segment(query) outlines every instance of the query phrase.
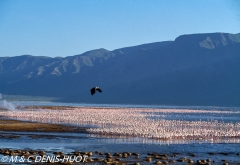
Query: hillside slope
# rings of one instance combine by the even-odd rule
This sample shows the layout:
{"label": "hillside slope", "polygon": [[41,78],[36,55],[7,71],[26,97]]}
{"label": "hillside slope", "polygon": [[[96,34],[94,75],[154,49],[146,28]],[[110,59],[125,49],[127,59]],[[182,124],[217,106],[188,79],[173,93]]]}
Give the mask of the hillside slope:
{"label": "hillside slope", "polygon": [[[206,105],[229,106],[240,106],[240,34],[216,33],[209,33],[207,34],[198,34],[184,35],[177,37],[174,41],[160,42],[147,44],[110,51],[103,49],[94,50],[78,55],[61,58],[39,57],[27,55],[12,57],[0,57],[0,93],[11,95],[42,96],[55,97],[60,98],[56,101],[71,102],[108,103],[152,104],[177,105]],[[91,96],[89,91],[92,86],[99,86],[103,89],[103,93]]]}

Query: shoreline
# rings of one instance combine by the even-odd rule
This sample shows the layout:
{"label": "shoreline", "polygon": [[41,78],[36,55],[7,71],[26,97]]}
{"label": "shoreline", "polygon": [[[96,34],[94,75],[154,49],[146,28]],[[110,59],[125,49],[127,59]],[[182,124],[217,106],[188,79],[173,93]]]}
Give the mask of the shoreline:
{"label": "shoreline", "polygon": [[24,121],[13,119],[0,118],[0,131],[17,132],[62,132],[83,133],[87,133],[86,128],[75,126],[70,126],[62,124],[58,124],[44,123],[29,121]]}
{"label": "shoreline", "polygon": [[[25,143],[31,143],[33,144],[46,141],[50,148],[52,143],[56,143],[65,139],[66,146],[69,138],[73,144],[71,144],[71,151],[67,152],[63,149],[54,148],[55,144],[51,147],[53,148],[50,152],[47,148],[43,149],[29,149],[26,147],[16,147],[0,148],[0,159],[5,156],[11,157],[11,155],[20,156],[33,156],[35,160],[37,157],[46,155],[47,156],[59,155],[62,157],[65,155],[87,155],[88,157],[85,163],[97,165],[103,164],[132,165],[167,164],[183,165],[190,164],[203,164],[234,165],[240,165],[240,150],[231,151],[222,149],[219,152],[217,149],[213,151],[207,150],[198,151],[197,148],[190,152],[183,151],[185,147],[191,147],[192,144],[173,144],[173,148],[170,152],[168,148],[171,143],[164,146],[160,146],[156,143],[147,150],[143,147],[149,147],[148,144],[137,144],[123,144],[114,142],[117,138],[121,139],[130,138],[135,138],[132,136],[123,136],[107,134],[93,133],[87,131],[90,127],[81,127],[81,125],[70,125],[62,123],[58,124],[43,123],[35,121],[24,121],[4,118],[1,115],[0,122],[0,138],[7,142],[13,142],[20,143],[23,138]],[[67,132],[70,134],[72,133],[87,134],[92,136],[80,137],[68,136]],[[213,144],[209,141],[205,145],[200,143],[192,143],[200,147],[209,145],[218,146],[218,143]],[[97,139],[114,139],[111,143],[99,141]],[[60,107],[52,107],[52,111],[59,110]],[[85,164],[82,162],[78,162],[74,163],[68,162],[68,164]],[[183,147],[182,151],[179,149],[175,151],[174,147]],[[89,141],[85,146],[81,146],[85,141]],[[172,140],[171,138],[170,140],[162,140],[168,142]],[[43,162],[45,165],[51,162]],[[103,108],[96,108],[97,110],[101,110]],[[75,109],[72,107],[68,107],[69,109]],[[219,143],[222,147],[224,144]],[[93,108],[85,108],[89,110]],[[236,143],[240,147],[240,143]],[[114,107],[109,109],[114,110]],[[78,142],[75,144],[75,139]],[[54,133],[60,133],[55,135]],[[160,148],[162,148],[168,149],[166,150]],[[231,144],[230,146],[235,146]]]}
{"label": "shoreline", "polygon": [[[102,107],[83,107],[61,106],[28,106],[20,107],[20,106],[14,111],[0,110],[0,130],[5,131],[32,132],[71,132],[88,133],[103,136],[137,137],[161,140],[203,140],[216,141],[228,139],[238,139],[240,143],[240,122],[234,123],[230,123],[211,119],[211,121],[207,120],[203,120],[199,117],[200,120],[193,121],[174,119],[175,116],[166,119],[167,114],[180,114],[184,115],[189,114],[200,115],[205,113],[210,115],[218,112],[221,115],[240,114],[240,111],[232,112],[234,111],[202,110],[180,109],[156,109],[134,108],[124,108]],[[146,125],[142,125],[146,131],[142,132],[136,127],[142,122]],[[156,112],[161,118],[156,120],[154,118]],[[145,127],[148,123],[149,127]],[[160,131],[160,135],[156,133]],[[124,112],[125,114],[120,114]]]}

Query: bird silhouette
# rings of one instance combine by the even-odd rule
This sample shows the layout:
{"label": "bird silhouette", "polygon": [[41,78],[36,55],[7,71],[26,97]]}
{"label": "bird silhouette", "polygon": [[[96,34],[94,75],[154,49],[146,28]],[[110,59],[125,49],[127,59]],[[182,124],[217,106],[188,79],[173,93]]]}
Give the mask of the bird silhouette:
{"label": "bird silhouette", "polygon": [[89,91],[91,91],[91,95],[94,95],[96,91],[101,92],[103,91],[98,87],[94,87]]}

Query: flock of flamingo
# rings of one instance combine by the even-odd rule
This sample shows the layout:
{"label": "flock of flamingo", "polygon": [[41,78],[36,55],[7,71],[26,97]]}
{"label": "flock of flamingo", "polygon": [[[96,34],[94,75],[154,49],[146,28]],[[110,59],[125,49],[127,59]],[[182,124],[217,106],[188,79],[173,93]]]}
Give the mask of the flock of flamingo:
{"label": "flock of flamingo", "polygon": [[143,137],[147,138],[164,139],[208,139],[212,140],[224,138],[240,138],[240,122],[232,123],[228,123],[223,121],[213,120],[206,121],[198,120],[193,121],[170,119],[166,119],[165,116],[169,114],[210,114],[212,113],[222,115],[231,113],[234,114],[239,115],[240,111],[210,110],[200,110],[178,109],[157,109],[135,108],[95,108],[77,107],[67,108],[61,109],[42,109],[30,108],[22,110],[10,111],[0,111],[0,116],[19,120],[34,121],[46,123],[69,124],[79,126],[86,126],[88,127],[87,131],[94,134],[110,135]]}

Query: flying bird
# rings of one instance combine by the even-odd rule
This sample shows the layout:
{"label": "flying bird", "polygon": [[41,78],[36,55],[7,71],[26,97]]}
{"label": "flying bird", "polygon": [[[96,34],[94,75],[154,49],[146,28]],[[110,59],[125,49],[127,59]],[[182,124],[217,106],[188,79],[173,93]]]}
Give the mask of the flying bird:
{"label": "flying bird", "polygon": [[103,91],[98,87],[94,87],[89,91],[91,91],[91,95],[94,95],[96,91],[101,92]]}

